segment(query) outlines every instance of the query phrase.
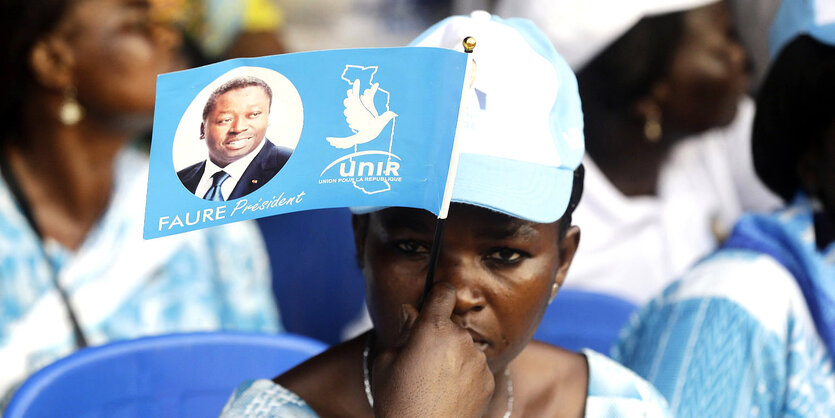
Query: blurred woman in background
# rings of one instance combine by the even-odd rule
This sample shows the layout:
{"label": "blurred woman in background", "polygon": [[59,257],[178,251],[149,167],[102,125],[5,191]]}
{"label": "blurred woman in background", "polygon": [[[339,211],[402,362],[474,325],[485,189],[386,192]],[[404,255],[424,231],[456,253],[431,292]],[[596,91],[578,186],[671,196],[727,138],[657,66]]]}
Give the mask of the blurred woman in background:
{"label": "blurred woman in background", "polygon": [[831,365],[835,355],[835,4],[827,1],[784,0],[771,31],[771,53],[776,56],[758,95],[752,143],[755,169],[767,186],[784,199],[787,205],[771,214],[748,214],[739,221],[722,249],[698,264],[645,308],[634,321],[615,351],[615,357],[656,385],[679,416],[831,416],[835,409],[835,374]]}
{"label": "blurred woman in background", "polygon": [[747,141],[753,109],[749,101],[740,102],[748,86],[746,55],[736,37],[732,16],[724,0],[654,0],[635,2],[614,0],[550,0],[546,1],[504,1],[498,8],[500,13],[530,17],[540,24],[577,73],[584,113],[587,154],[586,194],[577,209],[576,220],[587,227],[572,270],[573,280],[566,284],[615,295],[641,305],[698,259],[717,247],[745,207],[764,208],[777,203],[753,178]]}
{"label": "blurred woman in background", "polygon": [[271,298],[269,268],[261,238],[253,223],[241,223],[150,241],[141,239],[147,174],[147,157],[129,146],[130,141],[150,127],[157,74],[185,67],[179,55],[180,37],[173,25],[159,21],[157,11],[148,0],[5,0],[0,7],[0,32],[2,36],[0,76],[5,85],[0,105],[5,127],[0,137],[0,371],[0,394],[6,393],[30,373],[77,348],[114,340],[168,332],[222,329],[277,331],[280,327],[276,308]]}

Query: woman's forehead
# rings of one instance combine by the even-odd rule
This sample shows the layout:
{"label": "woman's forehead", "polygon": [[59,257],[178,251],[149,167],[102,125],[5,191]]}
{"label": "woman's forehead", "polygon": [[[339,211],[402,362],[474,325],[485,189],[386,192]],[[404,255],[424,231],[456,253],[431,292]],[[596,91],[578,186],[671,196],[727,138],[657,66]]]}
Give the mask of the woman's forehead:
{"label": "woman's forehead", "polygon": [[[540,224],[513,217],[484,208],[471,205],[455,203],[451,207],[445,228],[463,229],[473,236],[499,239],[511,236],[529,236],[552,227],[556,230],[556,223],[550,224]],[[388,208],[371,214],[385,230],[406,229],[420,233],[429,233],[434,232],[438,217],[426,210],[410,208]]]}

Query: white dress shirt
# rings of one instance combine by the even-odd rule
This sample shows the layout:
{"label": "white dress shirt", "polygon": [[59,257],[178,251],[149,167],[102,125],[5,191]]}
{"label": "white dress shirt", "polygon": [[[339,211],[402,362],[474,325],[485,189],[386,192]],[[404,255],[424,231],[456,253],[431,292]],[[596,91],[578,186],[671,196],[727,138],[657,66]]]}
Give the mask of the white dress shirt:
{"label": "white dress shirt", "polygon": [[206,166],[202,177],[195,191],[196,196],[203,198],[213,183],[212,175],[220,171],[224,171],[231,177],[221,184],[221,192],[223,200],[227,200],[240,179],[247,168],[269,139],[264,138],[258,146],[253,151],[222,168],[213,163],[210,158],[206,158]]}

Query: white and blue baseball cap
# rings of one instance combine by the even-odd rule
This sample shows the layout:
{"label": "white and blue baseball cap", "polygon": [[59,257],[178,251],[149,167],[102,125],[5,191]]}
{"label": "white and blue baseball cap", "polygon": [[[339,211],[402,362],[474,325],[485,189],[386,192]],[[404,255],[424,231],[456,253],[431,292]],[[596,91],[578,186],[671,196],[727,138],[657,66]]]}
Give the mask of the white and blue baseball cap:
{"label": "white and blue baseball cap", "polygon": [[829,45],[835,45],[835,0],[783,0],[771,26],[769,42],[770,56],[775,57],[784,46],[796,37],[804,34]]}
{"label": "white and blue baseball cap", "polygon": [[540,30],[530,21],[523,19],[503,19],[478,10],[469,16],[450,17],[434,25],[413,41],[410,46],[444,48],[463,51],[462,40],[469,35],[475,38],[476,46],[472,54],[475,67],[473,88],[469,94],[463,126],[457,137],[460,156],[451,201],[483,207],[515,217],[539,223],[554,222],[562,217],[570,200],[575,169],[580,165],[584,152],[583,117],[576,79],[571,69]]}
{"label": "white and blue baseball cap", "polygon": [[[475,11],[471,15],[450,17],[432,26],[409,45],[419,47],[437,47],[463,51],[462,41],[469,36],[476,38],[476,46],[472,54],[475,66],[473,88],[463,99],[467,104],[462,125],[456,139],[460,154],[451,201],[483,207],[518,218],[539,223],[554,222],[563,216],[571,198],[575,170],[581,163],[584,153],[583,116],[575,75],[542,32],[531,21],[524,19],[503,19],[483,11]],[[361,214],[383,209],[379,207],[351,207],[352,213]]]}

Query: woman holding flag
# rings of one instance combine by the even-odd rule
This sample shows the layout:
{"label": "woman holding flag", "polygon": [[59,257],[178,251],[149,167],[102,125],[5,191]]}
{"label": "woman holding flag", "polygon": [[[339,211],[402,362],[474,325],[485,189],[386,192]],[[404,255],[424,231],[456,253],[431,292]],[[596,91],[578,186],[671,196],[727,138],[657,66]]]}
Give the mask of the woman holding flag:
{"label": "woman holding flag", "polygon": [[[607,414],[666,416],[666,403],[650,385],[616,363],[592,351],[573,353],[531,340],[545,310],[564,281],[580,239],[580,230],[571,224],[571,214],[582,193],[582,117],[575,76],[541,33],[528,20],[504,20],[479,11],[471,16],[448,18],[421,35],[412,45],[459,48],[465,36],[472,36],[479,42],[472,55],[476,68],[473,88],[465,98],[468,106],[457,138],[460,154],[448,218],[435,267],[431,255],[437,218],[427,211],[407,208],[354,208],[353,222],[358,259],[366,278],[367,299],[374,328],[368,333],[334,347],[272,381],[262,380],[244,383],[236,390],[223,412],[224,417],[245,416],[435,416],[439,417],[596,416]],[[435,282],[427,296],[423,297],[425,277],[434,266]]]}

